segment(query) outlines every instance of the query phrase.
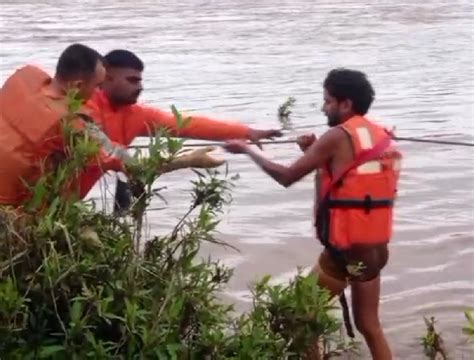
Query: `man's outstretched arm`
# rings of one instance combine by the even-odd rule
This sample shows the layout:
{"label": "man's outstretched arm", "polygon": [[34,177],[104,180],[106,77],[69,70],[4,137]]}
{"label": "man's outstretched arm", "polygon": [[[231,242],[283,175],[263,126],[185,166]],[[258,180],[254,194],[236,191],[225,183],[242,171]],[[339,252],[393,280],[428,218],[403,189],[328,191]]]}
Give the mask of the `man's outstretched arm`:
{"label": "man's outstretched arm", "polygon": [[[257,141],[261,139],[268,138],[278,137],[282,135],[281,131],[276,129],[264,130],[254,129],[237,121],[221,120],[214,119],[210,117],[201,115],[189,115],[190,119],[184,127],[178,129],[176,119],[173,113],[146,106],[136,106],[137,112],[134,116],[134,121],[143,122],[142,132],[134,136],[145,136],[153,132],[156,127],[163,127],[169,130],[173,135],[182,137],[206,140],[213,140],[217,141],[235,139],[248,139],[252,141]],[[183,121],[189,116],[185,114],[182,114]]]}
{"label": "man's outstretched arm", "polygon": [[289,166],[285,166],[271,161],[255,151],[246,143],[238,140],[230,141],[224,146],[226,150],[232,153],[247,153],[255,163],[265,172],[281,185],[288,187],[301,179],[316,169],[322,167],[329,162],[333,155],[337,144],[341,137],[341,130],[337,129],[331,129],[321,137],[318,141],[314,141],[313,143],[299,159]]}

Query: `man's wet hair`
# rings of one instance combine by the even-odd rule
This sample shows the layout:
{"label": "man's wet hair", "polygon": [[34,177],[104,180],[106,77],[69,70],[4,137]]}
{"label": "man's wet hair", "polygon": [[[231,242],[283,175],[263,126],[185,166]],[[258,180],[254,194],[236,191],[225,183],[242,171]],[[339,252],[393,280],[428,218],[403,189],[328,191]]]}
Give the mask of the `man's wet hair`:
{"label": "man's wet hair", "polygon": [[375,97],[375,92],[371,84],[364,73],[360,71],[353,70],[342,68],[338,68],[330,71],[327,76],[324,82],[324,87],[330,95],[340,101],[348,99],[352,101],[352,107],[354,112],[359,115],[365,115],[368,111]]}
{"label": "man's wet hair", "polygon": [[107,67],[116,68],[130,68],[139,71],[144,71],[144,64],[140,58],[137,55],[130,51],[121,49],[117,49],[110,52],[104,57]]}
{"label": "man's wet hair", "polygon": [[61,54],[58,60],[56,68],[56,76],[65,81],[74,80],[81,77],[92,77],[95,73],[98,61],[103,63],[103,57],[95,50],[82,44],[76,43],[67,47]]}

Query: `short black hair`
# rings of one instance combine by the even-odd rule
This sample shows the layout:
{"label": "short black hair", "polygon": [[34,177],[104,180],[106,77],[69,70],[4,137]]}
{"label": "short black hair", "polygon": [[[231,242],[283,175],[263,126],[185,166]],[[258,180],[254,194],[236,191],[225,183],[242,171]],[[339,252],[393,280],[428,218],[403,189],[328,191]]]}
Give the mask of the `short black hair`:
{"label": "short black hair", "polygon": [[139,71],[144,71],[144,64],[140,58],[137,55],[130,51],[122,49],[117,49],[108,53],[104,58],[107,66],[113,68],[130,68]]}
{"label": "short black hair", "polygon": [[368,111],[375,97],[375,92],[371,84],[364,73],[360,71],[341,68],[330,70],[324,82],[324,88],[326,89],[330,96],[335,97],[338,101],[342,101],[348,99],[352,101],[352,106],[355,113],[359,115],[365,115]]}
{"label": "short black hair", "polygon": [[102,56],[95,50],[82,44],[76,43],[67,47],[60,56],[56,68],[56,76],[63,80],[71,80],[79,76],[91,76],[95,73],[98,62],[103,62]]}

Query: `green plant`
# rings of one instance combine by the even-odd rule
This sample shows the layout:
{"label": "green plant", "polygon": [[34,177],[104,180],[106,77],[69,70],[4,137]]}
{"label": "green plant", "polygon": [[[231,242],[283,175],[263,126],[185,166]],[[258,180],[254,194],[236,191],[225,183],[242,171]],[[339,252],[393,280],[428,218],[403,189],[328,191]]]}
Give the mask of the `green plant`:
{"label": "green plant", "polygon": [[467,335],[470,341],[474,341],[474,314],[472,310],[466,310],[464,313],[467,323],[462,329],[462,332],[466,335]]}
{"label": "green plant", "polygon": [[311,273],[305,277],[299,272],[295,278],[287,285],[269,285],[270,277],[265,277],[255,285],[253,290],[254,302],[254,308],[249,317],[259,323],[268,324],[273,333],[278,335],[284,340],[289,354],[296,355],[301,354],[302,349],[311,349],[316,345],[323,350],[322,355],[327,358],[344,354],[357,354],[357,344],[353,342],[347,343],[340,332],[341,324],[330,312],[336,308],[332,304],[329,290],[317,286],[317,277]]}
{"label": "green plant", "polygon": [[432,360],[438,359],[438,356],[445,360],[447,359],[447,354],[444,348],[444,342],[440,334],[436,331],[435,326],[435,320],[434,316],[429,319],[425,318],[424,319],[427,330],[426,334],[422,338],[422,343],[424,350],[424,355]]}
{"label": "green plant", "polygon": [[[345,345],[338,336],[340,323],[328,313],[331,307],[328,293],[317,286],[314,278],[299,275],[287,286],[271,286],[267,276],[254,287],[254,307],[249,313],[234,317],[233,307],[217,300],[219,292],[232,276],[232,270],[213,260],[200,258],[199,251],[203,240],[228,246],[216,239],[217,218],[232,201],[231,190],[236,179],[216,171],[196,172],[189,208],[168,235],[146,239],[141,238],[143,214],[153,196],[159,195],[153,184],[181,153],[183,142],[169,137],[165,131],[159,131],[151,141],[147,155],[137,152],[127,165],[135,199],[130,213],[132,221],[95,211],[93,203],[79,201],[71,186],[71,182],[96,153],[99,146],[92,137],[69,126],[79,105],[71,99],[70,113],[64,120],[66,147],[64,159],[46,173],[31,189],[33,195],[22,211],[0,206],[0,358],[5,359],[246,359],[270,359],[301,358],[311,343],[322,343],[324,358],[341,353]],[[184,122],[174,108],[178,122]],[[65,189],[69,189],[69,196],[63,196]]]}
{"label": "green plant", "polygon": [[293,125],[291,121],[290,116],[292,112],[292,108],[293,108],[296,102],[295,98],[290,96],[284,103],[279,106],[278,111],[278,119],[281,125],[284,130],[289,130],[291,129]]}

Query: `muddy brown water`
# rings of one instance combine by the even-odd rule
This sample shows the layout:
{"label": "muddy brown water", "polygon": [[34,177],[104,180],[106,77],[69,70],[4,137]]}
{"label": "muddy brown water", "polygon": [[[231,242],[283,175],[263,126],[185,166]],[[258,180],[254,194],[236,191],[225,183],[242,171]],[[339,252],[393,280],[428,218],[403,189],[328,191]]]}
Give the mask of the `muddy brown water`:
{"label": "muddy brown water", "polygon": [[[178,1],[84,1],[74,4],[64,1],[41,1],[3,0],[0,7],[1,81],[17,67],[26,62],[37,63],[52,71],[59,52],[70,42],[84,42],[103,52],[116,48],[128,48],[141,56],[146,64],[143,101],[166,109],[173,103],[179,108],[212,115],[224,119],[237,119],[260,128],[278,126],[275,114],[278,106],[290,95],[298,99],[292,120],[299,126],[313,126],[318,135],[325,130],[325,120],[319,110],[322,102],[321,82],[331,67],[344,66],[366,71],[378,94],[370,115],[388,126],[396,126],[399,136],[435,137],[446,140],[474,142],[473,99],[473,6],[471,2],[430,0],[415,2],[387,0],[381,1],[264,0]],[[464,309],[474,305],[474,177],[473,148],[402,142],[400,146],[405,157],[396,212],[395,233],[390,248],[390,261],[383,274],[381,317],[397,359],[423,359],[418,339],[424,332],[423,316],[435,316],[454,359],[469,359],[469,350],[461,333]],[[239,173],[241,177],[234,192],[234,201],[219,227],[219,237],[239,248],[240,252],[205,246],[205,252],[235,268],[235,275],[226,291],[226,300],[235,302],[238,310],[249,309],[248,284],[266,274],[271,274],[276,282],[286,282],[295,274],[297,265],[307,270],[312,266],[322,247],[314,239],[311,223],[312,176],[288,189],[281,188],[245,157],[220,154],[229,160],[230,174]],[[147,214],[151,233],[167,233],[189,204],[190,181],[194,177],[188,170],[164,176],[161,181],[169,206],[157,201],[153,206],[166,208]],[[293,144],[265,146],[267,156],[288,164],[300,154]],[[96,187],[89,197],[100,196],[100,187]]]}

